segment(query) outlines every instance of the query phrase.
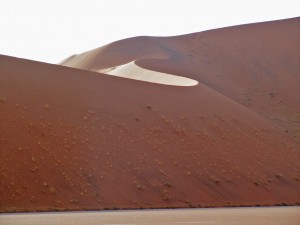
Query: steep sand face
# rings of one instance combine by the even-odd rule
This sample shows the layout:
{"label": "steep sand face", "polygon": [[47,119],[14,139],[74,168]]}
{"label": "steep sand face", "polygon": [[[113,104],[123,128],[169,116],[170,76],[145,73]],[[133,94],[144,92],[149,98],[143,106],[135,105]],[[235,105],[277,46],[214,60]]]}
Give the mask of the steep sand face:
{"label": "steep sand face", "polygon": [[190,79],[185,77],[172,75],[172,74],[163,73],[146,69],[143,68],[136,65],[134,61],[131,62],[117,67],[114,67],[101,70],[97,71],[102,73],[125,78],[137,80],[160,84],[176,86],[194,86],[198,84],[199,83],[195,80]]}
{"label": "steep sand face", "polygon": [[299,204],[300,200],[299,191],[299,145],[281,128],[262,116],[203,84],[189,87],[180,87],[156,84],[128,79],[60,66],[1,56],[0,61],[0,155],[0,211],[70,210],[132,208],[191,207],[213,206]]}
{"label": "steep sand face", "polygon": [[292,19],[231,27],[174,37],[138,37],[119,41],[95,50],[77,56],[62,64],[68,66],[96,71],[106,68],[121,65],[136,60],[136,64],[143,68],[166,73],[190,78],[198,81],[226,96],[236,101],[280,126],[293,138],[300,142],[300,78],[299,74],[300,68],[299,60],[300,56],[300,17]]}

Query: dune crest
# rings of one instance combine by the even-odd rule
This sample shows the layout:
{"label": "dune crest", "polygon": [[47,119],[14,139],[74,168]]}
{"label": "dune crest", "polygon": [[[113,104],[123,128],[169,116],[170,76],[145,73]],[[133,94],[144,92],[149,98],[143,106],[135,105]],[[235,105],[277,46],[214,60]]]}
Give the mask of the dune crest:
{"label": "dune crest", "polygon": [[194,86],[198,84],[199,83],[195,80],[188,78],[160,72],[145,69],[137,65],[136,65],[135,61],[134,61],[129,62],[129,63],[115,67],[99,70],[98,72],[104,73],[110,75],[131,79],[143,81],[153,83],[168,85],[177,86]]}

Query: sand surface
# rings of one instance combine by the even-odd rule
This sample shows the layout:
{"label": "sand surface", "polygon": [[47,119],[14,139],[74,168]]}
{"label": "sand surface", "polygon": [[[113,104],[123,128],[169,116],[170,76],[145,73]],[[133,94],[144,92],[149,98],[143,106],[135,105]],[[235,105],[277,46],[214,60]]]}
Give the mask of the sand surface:
{"label": "sand surface", "polygon": [[175,86],[194,86],[198,84],[199,83],[195,80],[190,79],[185,77],[164,73],[159,72],[146,69],[143,68],[136,65],[134,61],[131,62],[117,67],[115,67],[109,68],[97,71],[99,72],[120,77],[148,82]]}
{"label": "sand surface", "polygon": [[[159,72],[190,78],[203,84],[259,114],[286,130],[288,134],[300,143],[300,78],[299,74],[300,68],[299,60],[300,56],[300,17],[291,19],[230,27],[173,37],[135,37],[121,40],[85,53],[75,55],[65,60],[61,65],[95,71],[111,67],[117,67],[135,60],[139,67]],[[139,76],[134,73],[130,76]]]}
{"label": "sand surface", "polygon": [[[139,37],[122,40],[67,59],[59,66],[0,55],[0,212],[76,210],[205,207],[218,206],[299,205],[300,201],[300,135],[300,84],[299,80],[300,34],[299,18],[287,20],[239,26],[174,37]],[[127,64],[135,60],[135,71],[129,76],[138,76],[140,69],[179,76],[198,81],[196,86],[179,86],[165,85],[106,75],[97,71]]]}
{"label": "sand surface", "polygon": [[300,207],[274,207],[266,208],[262,208],[252,208],[206,209],[162,210],[144,210],[122,211],[96,212],[86,212],[46,213],[7,214],[0,215],[0,221],[1,225],[42,225],[66,225],[70,224],[75,225],[131,225],[135,224],[144,225],[168,225],[172,224],[177,225],[197,225],[201,224],[206,225],[300,225]]}

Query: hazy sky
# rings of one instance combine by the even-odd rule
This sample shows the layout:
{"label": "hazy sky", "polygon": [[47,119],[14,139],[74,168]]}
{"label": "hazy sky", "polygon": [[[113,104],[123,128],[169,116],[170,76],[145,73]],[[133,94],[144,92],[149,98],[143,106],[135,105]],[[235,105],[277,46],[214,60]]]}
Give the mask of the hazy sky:
{"label": "hazy sky", "polygon": [[8,55],[52,63],[58,62],[70,55],[83,52],[123,38],[143,35],[158,36],[169,36],[189,33],[227,26],[295,17],[300,15],[300,5],[298,0],[251,0],[245,1],[239,0],[141,0],[0,0],[0,54]]}

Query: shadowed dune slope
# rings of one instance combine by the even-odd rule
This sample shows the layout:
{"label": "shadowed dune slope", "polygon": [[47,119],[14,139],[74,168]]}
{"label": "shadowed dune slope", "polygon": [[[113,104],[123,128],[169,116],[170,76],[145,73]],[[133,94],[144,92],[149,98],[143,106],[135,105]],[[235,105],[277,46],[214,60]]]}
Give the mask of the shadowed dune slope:
{"label": "shadowed dune slope", "polygon": [[149,69],[190,78],[200,82],[256,112],[280,126],[296,140],[300,142],[300,50],[300,17],[291,19],[237,26],[172,37],[136,37],[115,42],[105,46],[82,54],[75,55],[61,64],[64,65],[88,70],[97,71],[110,67],[115,67],[136,60],[136,65]]}
{"label": "shadowed dune slope", "polygon": [[183,207],[294,204],[300,204],[299,144],[284,130],[270,120],[210,87],[201,83],[191,87],[181,87],[162,85],[116,77],[88,71],[4,56],[0,56],[0,184],[0,211],[84,210],[93,209]]}

